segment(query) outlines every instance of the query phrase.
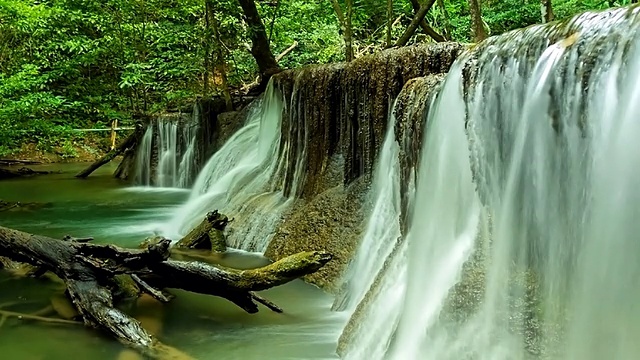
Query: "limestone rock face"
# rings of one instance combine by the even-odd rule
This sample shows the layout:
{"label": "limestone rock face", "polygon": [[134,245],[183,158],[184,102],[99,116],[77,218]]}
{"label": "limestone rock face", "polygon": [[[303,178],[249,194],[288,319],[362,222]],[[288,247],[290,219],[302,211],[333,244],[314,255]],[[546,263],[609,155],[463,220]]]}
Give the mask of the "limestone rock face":
{"label": "limestone rock face", "polygon": [[[328,160],[338,153],[344,157],[344,184],[363,176],[370,181],[374,165],[381,149],[392,103],[406,83],[411,79],[428,75],[446,73],[456,58],[464,49],[463,45],[456,43],[439,43],[434,44],[424,44],[388,50],[359,58],[349,63],[305,67],[282,72],[273,78],[283,94],[287,104],[282,125],[282,142],[303,149],[301,156],[306,169],[304,184],[298,187],[298,196],[308,198],[318,194],[319,180],[327,168]],[[285,177],[285,190],[292,190],[287,187],[288,179],[293,179],[294,165],[300,159],[291,159]]]}
{"label": "limestone rock face", "polygon": [[[393,101],[398,97],[396,135],[401,148],[403,207],[403,227],[410,208],[408,195],[415,177],[414,168],[417,164],[425,118],[431,96],[456,58],[464,49],[464,45],[454,43],[424,44],[385,51],[360,58],[350,63],[306,67],[282,72],[273,77],[286,102],[281,129],[281,147],[296,150],[297,157],[288,157],[283,181],[285,194],[299,198],[298,202],[284,218],[264,255],[275,260],[300,251],[325,250],[335,255],[333,261],[320,271],[305,279],[330,291],[336,291],[343,272],[354,254],[363,233],[369,213],[368,199],[373,170],[383,144]],[[302,163],[305,177],[301,182],[294,175]],[[334,161],[338,156],[342,159],[339,170]]]}

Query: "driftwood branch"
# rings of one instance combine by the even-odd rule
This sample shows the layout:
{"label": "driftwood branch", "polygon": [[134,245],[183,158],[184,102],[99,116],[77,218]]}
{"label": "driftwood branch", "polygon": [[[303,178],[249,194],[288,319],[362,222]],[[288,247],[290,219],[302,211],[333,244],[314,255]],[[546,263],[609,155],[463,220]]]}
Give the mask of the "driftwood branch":
{"label": "driftwood branch", "polygon": [[86,178],[96,170],[102,166],[108,163],[112,160],[117,156],[124,152],[128,149],[133,148],[137,143],[139,139],[142,135],[142,127],[136,125],[136,130],[120,143],[117,147],[110,151],[102,157],[80,172],[74,176],[80,178]]}
{"label": "driftwood branch", "polygon": [[[296,254],[261,268],[246,270],[238,270],[197,262],[169,260],[169,240],[160,237],[147,244],[145,249],[126,249],[111,245],[99,245],[69,240],[60,240],[0,227],[0,256],[52,272],[65,282],[70,300],[87,326],[104,330],[125,345],[148,357],[154,358],[189,359],[188,355],[160,342],[135,319],[114,307],[114,276],[130,276],[142,291],[164,301],[171,300],[161,290],[167,288],[173,288],[222,297],[234,303],[249,313],[257,312],[259,303],[276,312],[283,312],[278,306],[253,293],[280,285],[316,271],[331,260],[331,256],[323,252],[308,252]],[[215,218],[217,222],[228,222],[227,218]]]}
{"label": "driftwood branch", "polygon": [[281,60],[299,45],[297,41],[294,41],[292,45],[276,56],[276,61],[278,62]]}

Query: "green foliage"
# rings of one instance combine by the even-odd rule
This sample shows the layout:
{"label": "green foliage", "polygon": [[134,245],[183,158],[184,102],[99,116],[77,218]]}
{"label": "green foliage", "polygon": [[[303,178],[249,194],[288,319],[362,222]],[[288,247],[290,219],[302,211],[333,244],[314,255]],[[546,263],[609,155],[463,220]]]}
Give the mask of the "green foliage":
{"label": "green foliage", "polygon": [[162,109],[171,104],[176,106],[193,98],[201,86],[199,78],[202,71],[202,53],[199,40],[202,36],[201,7],[198,1],[142,0],[135,1],[121,0],[49,0],[38,2],[22,0],[0,0],[0,123],[2,127],[0,142],[4,153],[28,139],[45,148],[53,144],[68,146],[57,139],[69,136],[69,129],[108,124],[114,119],[127,122],[137,114]]}
{"label": "green foliage", "polygon": [[60,154],[63,159],[74,158],[78,156],[78,154],[70,140],[65,140],[61,147]]}
{"label": "green foliage", "polygon": [[[66,156],[73,156],[73,128],[107,126],[114,119],[126,124],[138,115],[182,107],[203,93],[205,68],[209,65],[211,88],[220,92],[213,63],[220,59],[204,59],[219,53],[223,54],[224,68],[231,87],[239,87],[254,80],[257,73],[255,62],[247,48],[249,31],[237,0],[210,0],[220,37],[218,42],[205,18],[205,0],[0,0],[0,156],[7,154],[27,140],[37,142],[40,148],[61,147]],[[273,52],[277,55],[296,41],[298,46],[279,62],[286,68],[344,60],[344,42],[336,16],[329,0],[255,0],[268,35]],[[359,56],[385,47],[388,6],[384,0],[353,0],[353,36],[355,53]],[[482,15],[489,33],[493,35],[541,22],[540,0],[483,0]],[[452,41],[470,42],[470,18],[467,0],[437,0],[425,19],[441,35],[450,27]],[[565,19],[580,12],[628,4],[630,0],[553,0],[556,19]],[[413,9],[409,0],[393,0],[393,39],[399,38],[413,17]],[[410,42],[434,41],[419,30]],[[345,0],[339,0],[340,6],[345,9]]]}

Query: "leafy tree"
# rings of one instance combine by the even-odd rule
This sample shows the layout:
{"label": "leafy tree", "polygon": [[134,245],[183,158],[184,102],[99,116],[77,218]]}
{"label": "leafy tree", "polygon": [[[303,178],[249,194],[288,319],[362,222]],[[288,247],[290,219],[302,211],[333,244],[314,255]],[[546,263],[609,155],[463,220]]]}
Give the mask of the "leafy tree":
{"label": "leafy tree", "polygon": [[[231,91],[253,81],[257,75],[271,73],[275,69],[348,60],[395,44],[400,45],[424,41],[471,41],[472,29],[492,35],[542,22],[541,4],[548,5],[548,13],[561,21],[579,12],[629,4],[630,0],[481,0],[386,0],[123,0],[0,0],[0,156],[12,151],[26,141],[36,141],[42,147],[68,145],[78,135],[70,130],[76,128],[104,126],[116,119],[125,124],[143,115],[183,107],[199,96],[224,95],[228,100]],[[287,48],[287,55],[275,60]],[[336,6],[344,14],[336,16]]]}

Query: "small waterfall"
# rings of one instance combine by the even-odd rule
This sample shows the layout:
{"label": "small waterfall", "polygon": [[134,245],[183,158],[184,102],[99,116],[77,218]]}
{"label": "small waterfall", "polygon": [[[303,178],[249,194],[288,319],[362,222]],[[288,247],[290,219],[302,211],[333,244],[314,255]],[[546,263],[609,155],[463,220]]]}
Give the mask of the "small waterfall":
{"label": "small waterfall", "polygon": [[171,187],[177,183],[177,172],[178,132],[178,123],[164,118],[159,118],[157,122],[158,138],[158,161],[156,173],[155,184],[160,187]]}
{"label": "small waterfall", "polygon": [[640,15],[637,7],[584,14],[564,23],[533,27],[486,40],[456,61],[428,115],[412,217],[406,240],[387,257],[385,268],[356,312],[360,322],[351,332],[344,356],[348,359],[571,359],[636,358],[640,348],[635,336],[640,333],[640,242],[636,241],[640,228],[640,154],[636,149],[640,133]]}
{"label": "small waterfall", "polygon": [[178,177],[177,187],[186,188],[192,185],[192,182],[195,177],[197,172],[196,161],[196,157],[198,149],[198,125],[201,115],[200,106],[195,103],[192,113],[192,119],[188,126],[184,127],[182,133],[182,143],[186,145],[186,149],[181,158],[177,171]]}
{"label": "small waterfall", "polygon": [[347,299],[343,305],[347,311],[353,311],[362,300],[374,281],[377,275],[382,269],[384,262],[394,249],[397,239],[401,236],[399,221],[400,212],[399,165],[399,148],[395,136],[395,117],[391,111],[387,132],[381,153],[377,164],[371,191],[375,197],[373,210],[369,218],[366,230],[360,244],[355,258],[349,268],[345,279]]}
{"label": "small waterfall", "polygon": [[465,116],[461,85],[462,77],[462,64],[456,63],[447,77],[435,105],[429,115],[429,125],[425,138],[417,185],[414,215],[411,227],[407,236],[408,248],[407,290],[397,332],[397,340],[392,348],[391,359],[415,359],[423,357],[430,358],[428,349],[413,347],[414,343],[421,340],[425,331],[436,323],[449,292],[459,279],[463,264],[471,253],[476,235],[480,213],[480,202],[476,194],[471,171],[470,158],[464,126]]}
{"label": "small waterfall", "polygon": [[197,170],[195,159],[198,149],[197,137],[200,118],[200,106],[195,103],[190,118],[180,113],[159,116],[156,120],[149,124],[140,144],[136,158],[136,168],[135,183],[139,185],[165,187],[178,187],[185,188],[190,186]]}
{"label": "small waterfall", "polygon": [[228,240],[230,246],[246,250],[264,251],[283,213],[293,201],[292,197],[285,196],[282,175],[287,159],[293,155],[280,149],[287,146],[281,146],[280,131],[284,106],[281,92],[271,82],[260,103],[252,107],[244,127],[234,134],[208,161],[195,181],[189,200],[174,212],[169,221],[154,225],[155,230],[170,238],[179,238],[200,222],[207,212],[217,209],[234,219],[233,230],[229,235]]}
{"label": "small waterfall", "polygon": [[135,177],[135,184],[146,186],[150,186],[151,174],[151,162],[153,147],[154,126],[148,126],[137,150],[135,169],[136,170]]}

